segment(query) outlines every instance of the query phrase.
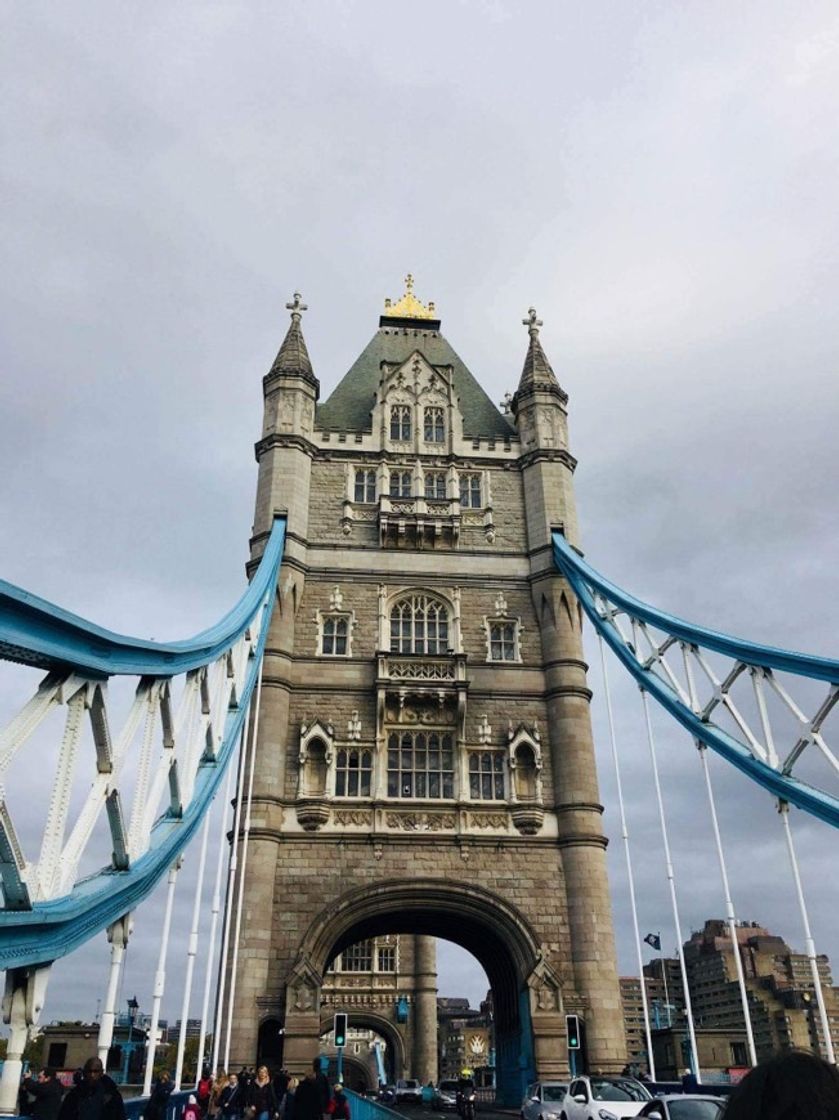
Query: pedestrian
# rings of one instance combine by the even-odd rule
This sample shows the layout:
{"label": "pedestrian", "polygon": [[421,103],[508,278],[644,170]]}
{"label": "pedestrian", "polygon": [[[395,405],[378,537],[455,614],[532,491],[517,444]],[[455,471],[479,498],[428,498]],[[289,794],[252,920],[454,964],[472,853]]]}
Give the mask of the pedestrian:
{"label": "pedestrian", "polygon": [[60,1109],[63,1093],[63,1089],[55,1074],[55,1070],[48,1068],[43,1068],[39,1074],[37,1080],[27,1076],[23,1081],[23,1089],[35,1100],[28,1108],[28,1114],[36,1120],[56,1120]]}
{"label": "pedestrian", "polygon": [[208,1108],[208,1117],[215,1118],[219,1116],[221,1109],[221,1098],[229,1082],[229,1078],[223,1070],[218,1069],[214,1078]]}
{"label": "pedestrian", "polygon": [[113,1080],[104,1073],[102,1061],[97,1057],[91,1057],[84,1064],[81,1080],[65,1096],[58,1114],[58,1120],[125,1120],[125,1109],[122,1097]]}
{"label": "pedestrian", "polygon": [[156,1081],[151,1091],[148,1103],[143,1112],[143,1120],[165,1120],[167,1108],[173,1088],[173,1084],[169,1071],[163,1071]]}
{"label": "pedestrian", "polygon": [[312,1070],[299,1084],[296,1089],[294,1106],[295,1120],[328,1120],[329,1094],[328,1082],[320,1070],[320,1059],[314,1058]]}
{"label": "pedestrian", "polygon": [[278,1106],[281,1110],[284,1097],[290,1080],[290,1076],[287,1070],[282,1069],[274,1075],[273,1084]]}
{"label": "pedestrian", "polygon": [[182,1116],[182,1120],[201,1120],[201,1111],[198,1103],[196,1094],[190,1094],[187,1103],[184,1107]]}
{"label": "pedestrian", "polygon": [[220,1107],[223,1120],[239,1120],[243,1110],[243,1091],[236,1073],[231,1073],[220,1097]]}
{"label": "pedestrian", "polygon": [[753,1068],[736,1087],[725,1110],[725,1120],[835,1120],[839,1115],[839,1072],[836,1067],[807,1051],[790,1051],[776,1055]]}
{"label": "pedestrian", "polygon": [[295,1120],[296,1116],[296,1091],[299,1084],[298,1079],[290,1076],[286,1088],[280,1108],[280,1120]]}
{"label": "pedestrian", "polygon": [[202,1071],[202,1075],[197,1085],[195,1094],[197,1103],[202,1115],[206,1115],[208,1110],[213,1084],[213,1079],[210,1073],[209,1067],[205,1067]]}
{"label": "pedestrian", "polygon": [[253,1120],[276,1120],[279,1110],[273,1085],[268,1069],[265,1065],[259,1065],[255,1079],[249,1085],[246,1098],[248,1110],[253,1110]]}
{"label": "pedestrian", "polygon": [[334,1093],[330,1108],[332,1120],[351,1120],[349,1102],[345,1094],[343,1085],[339,1083],[334,1085]]}

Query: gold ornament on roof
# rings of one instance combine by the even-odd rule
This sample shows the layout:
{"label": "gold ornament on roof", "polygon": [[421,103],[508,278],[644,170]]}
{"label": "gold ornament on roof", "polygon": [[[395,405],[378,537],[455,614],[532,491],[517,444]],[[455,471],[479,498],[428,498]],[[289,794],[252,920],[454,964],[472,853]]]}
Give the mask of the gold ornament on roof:
{"label": "gold ornament on roof", "polygon": [[408,273],[404,281],[406,290],[402,297],[395,303],[389,298],[385,298],[385,315],[391,317],[421,319],[436,319],[435,303],[431,301],[425,306],[413,293],[414,280],[412,274]]}

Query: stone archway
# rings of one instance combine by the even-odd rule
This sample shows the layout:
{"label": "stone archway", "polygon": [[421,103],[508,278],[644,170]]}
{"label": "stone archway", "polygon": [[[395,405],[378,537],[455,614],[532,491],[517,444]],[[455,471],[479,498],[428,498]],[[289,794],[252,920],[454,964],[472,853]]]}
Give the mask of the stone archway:
{"label": "stone archway", "polygon": [[259,1027],[257,1045],[257,1065],[265,1064],[273,1074],[283,1067],[284,1031],[280,1019],[270,1018],[262,1021]]}
{"label": "stone archway", "polygon": [[446,879],[420,878],[388,881],[348,891],[321,910],[306,930],[288,983],[286,1007],[287,1057],[303,1065],[315,1046],[321,1025],[318,1011],[320,978],[333,958],[352,943],[381,934],[424,934],[456,942],[472,954],[484,968],[493,991],[496,1020],[496,1062],[499,1098],[505,1103],[518,1105],[526,1082],[534,1079],[537,1060],[540,1071],[561,1070],[564,1059],[559,1042],[565,1034],[560,980],[545,963],[545,954],[527,918],[505,898],[474,884]]}
{"label": "stone archway", "polygon": [[[383,1038],[388,1045],[386,1068],[388,1081],[392,1082],[401,1077],[408,1076],[407,1056],[403,1037],[396,1025],[382,1015],[367,1009],[348,1009],[348,1027],[370,1029]],[[321,1013],[320,1036],[326,1035],[332,1028],[333,1024],[332,1015]]]}

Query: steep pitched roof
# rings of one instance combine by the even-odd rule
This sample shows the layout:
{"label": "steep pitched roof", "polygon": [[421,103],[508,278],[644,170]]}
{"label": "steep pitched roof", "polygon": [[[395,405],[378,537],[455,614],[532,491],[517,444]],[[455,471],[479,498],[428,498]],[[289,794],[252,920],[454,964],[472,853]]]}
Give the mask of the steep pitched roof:
{"label": "steep pitched roof", "polygon": [[436,330],[408,327],[386,326],[380,328],[327,400],[318,406],[316,424],[321,429],[353,431],[370,430],[371,414],[381,377],[380,362],[399,364],[407,360],[414,351],[419,351],[430,365],[453,366],[454,392],[459,399],[465,437],[476,438],[480,436],[503,438],[515,433],[515,429],[494,404],[445,338]]}
{"label": "steep pitched roof", "polygon": [[289,328],[268,375],[279,373],[295,373],[303,376],[313,381],[317,380],[315,376],[301,328],[300,315],[293,315]]}
{"label": "steep pitched roof", "polygon": [[551,390],[558,390],[559,394],[566,401],[568,396],[561,388],[540,341],[538,327],[530,329],[530,338],[518,387],[517,394],[530,389],[541,388]]}

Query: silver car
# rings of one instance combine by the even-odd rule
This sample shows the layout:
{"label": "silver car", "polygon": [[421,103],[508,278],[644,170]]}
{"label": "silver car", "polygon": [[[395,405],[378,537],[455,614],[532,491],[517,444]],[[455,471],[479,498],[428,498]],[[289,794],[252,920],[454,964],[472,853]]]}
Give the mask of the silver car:
{"label": "silver car", "polygon": [[560,1117],[562,1110],[562,1104],[568,1091],[568,1083],[556,1081],[538,1081],[528,1086],[520,1111],[521,1120],[552,1120]]}
{"label": "silver car", "polygon": [[639,1117],[648,1117],[654,1120],[718,1120],[722,1117],[725,1103],[722,1097],[700,1095],[668,1094],[654,1100],[645,1105],[638,1114]]}

